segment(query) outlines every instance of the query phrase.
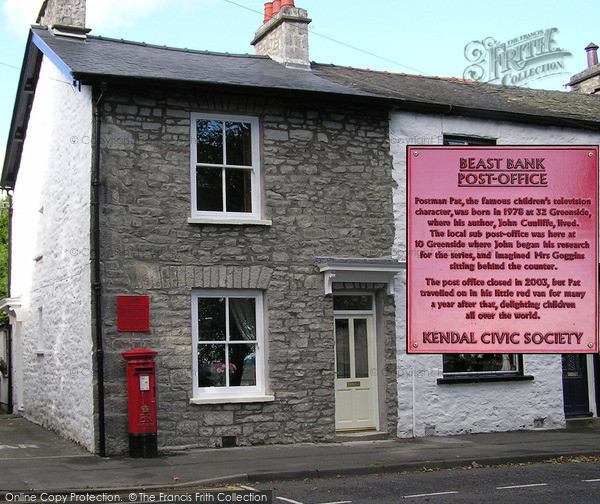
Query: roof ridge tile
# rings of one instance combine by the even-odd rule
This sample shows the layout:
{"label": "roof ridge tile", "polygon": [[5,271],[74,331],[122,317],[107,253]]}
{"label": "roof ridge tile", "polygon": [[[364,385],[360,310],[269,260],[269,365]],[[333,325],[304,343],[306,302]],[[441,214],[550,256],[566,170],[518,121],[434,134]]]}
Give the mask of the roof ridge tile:
{"label": "roof ridge tile", "polygon": [[165,44],[161,45],[129,40],[121,38],[120,39],[102,36],[103,35],[88,35],[87,38],[108,42],[120,43],[124,44],[158,49],[179,52],[184,52],[220,56],[226,56],[231,57],[265,59],[270,59],[268,56],[243,53],[237,54],[238,53],[221,52],[195,49],[175,47],[169,46]]}

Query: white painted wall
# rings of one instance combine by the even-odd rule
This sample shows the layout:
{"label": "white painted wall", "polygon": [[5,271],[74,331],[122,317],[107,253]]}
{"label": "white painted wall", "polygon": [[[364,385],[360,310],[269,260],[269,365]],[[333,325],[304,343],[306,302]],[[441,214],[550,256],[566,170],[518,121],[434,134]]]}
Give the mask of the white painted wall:
{"label": "white painted wall", "polygon": [[[562,364],[560,355],[524,355],[524,374],[535,376],[533,381],[438,385],[437,378],[442,376],[442,355],[406,355],[406,275],[398,279],[396,291],[399,420],[398,431],[400,437],[503,431],[534,428],[534,420],[543,419],[545,428],[559,428],[565,425],[562,391]],[[442,145],[443,134],[498,138],[498,145],[599,145],[600,134],[549,127],[539,127],[501,122],[451,117],[430,116],[408,113],[392,113],[390,120],[390,141],[394,164],[394,177],[398,184],[394,192],[394,206],[396,218],[396,232],[393,256],[406,261],[406,145]]]}
{"label": "white painted wall", "polygon": [[90,232],[91,206],[90,198],[91,170],[92,103],[91,89],[84,86],[80,92],[48,59],[44,58],[31,114],[14,196],[11,297],[21,297],[22,349],[23,358],[22,413],[28,418],[80,443],[91,451],[94,447],[92,367]]}

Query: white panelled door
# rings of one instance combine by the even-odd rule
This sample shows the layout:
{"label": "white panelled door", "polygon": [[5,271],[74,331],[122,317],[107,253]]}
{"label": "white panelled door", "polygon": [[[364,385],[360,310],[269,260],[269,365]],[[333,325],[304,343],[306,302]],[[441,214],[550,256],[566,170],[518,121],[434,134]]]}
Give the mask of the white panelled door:
{"label": "white panelled door", "polygon": [[347,431],[373,430],[377,427],[376,410],[376,393],[374,328],[372,315],[336,315],[335,320],[335,371],[336,431]]}

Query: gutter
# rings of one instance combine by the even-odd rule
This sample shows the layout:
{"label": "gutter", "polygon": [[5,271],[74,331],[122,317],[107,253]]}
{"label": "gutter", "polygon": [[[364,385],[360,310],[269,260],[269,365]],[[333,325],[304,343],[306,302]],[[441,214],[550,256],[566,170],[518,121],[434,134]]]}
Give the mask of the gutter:
{"label": "gutter", "polygon": [[15,184],[27,127],[39,76],[43,54],[32,41],[32,32],[30,31],[22,66],[8,138],[4,162],[0,184],[2,188],[8,190],[14,188]]}
{"label": "gutter", "polygon": [[219,81],[212,82],[193,80],[175,80],[169,77],[165,78],[108,74],[83,72],[73,72],[71,77],[75,81],[85,85],[92,85],[105,82],[119,86],[137,87],[139,88],[143,86],[158,89],[168,89],[201,92],[211,91],[225,93],[231,93],[270,97],[276,96],[286,98],[311,97],[327,101],[332,99],[346,102],[350,100],[359,102],[363,101],[371,103],[376,102],[384,102],[396,103],[397,99],[378,94],[357,90],[329,81],[330,84],[336,85],[340,88],[325,90],[306,88],[299,88],[284,86],[273,86],[255,85],[244,83],[234,83]]}
{"label": "gutter", "polygon": [[100,87],[100,95],[94,105],[95,136],[94,155],[93,178],[92,184],[93,204],[92,228],[93,238],[92,249],[94,253],[94,263],[93,267],[94,277],[92,292],[93,303],[95,314],[95,335],[96,347],[95,351],[96,365],[97,389],[98,437],[98,454],[102,457],[106,456],[105,412],[104,393],[104,359],[102,325],[102,294],[100,247],[100,200],[101,182],[100,173],[101,161],[100,157],[102,117],[101,112],[101,107],[107,85],[103,82]]}

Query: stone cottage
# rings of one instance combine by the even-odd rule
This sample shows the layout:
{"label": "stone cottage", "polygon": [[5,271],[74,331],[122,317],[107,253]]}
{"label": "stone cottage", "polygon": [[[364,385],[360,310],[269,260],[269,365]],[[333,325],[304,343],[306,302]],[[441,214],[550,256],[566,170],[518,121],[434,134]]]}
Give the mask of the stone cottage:
{"label": "stone cottage", "polygon": [[[158,439],[160,448],[334,441],[354,436],[389,437],[564,426],[560,356],[512,357],[518,365],[515,373],[490,381],[445,371],[442,357],[405,355],[405,145],[409,143],[479,142],[514,143],[599,143],[599,107],[594,97],[508,88],[439,79],[379,73],[311,63],[308,56],[307,12],[285,0],[276,12],[267,2],[264,23],[255,34],[256,55],[229,55],[148,45],[90,35],[85,26],[85,1],[47,0],[29,34],[2,176],[2,187],[13,191],[11,295],[1,305],[10,314],[13,354],[11,371],[14,406],[26,416],[103,455],[127,452],[127,397],[123,351],[144,347],[157,351]],[[130,330],[120,327],[119,298],[147,296],[149,309],[148,330]]]}
{"label": "stone cottage", "polygon": [[[392,164],[387,133],[388,109],[378,96],[329,81],[308,70],[307,54],[287,56],[234,56],[148,46],[87,36],[82,17],[54,20],[45,11],[30,34],[2,184],[14,188],[13,275],[8,309],[13,313],[13,335],[22,354],[21,369],[15,364],[16,405],[25,415],[101,453],[121,453],[127,446],[127,399],[123,350],[146,347],[157,351],[159,446],[171,447],[335,440],[337,425],[362,425],[395,436],[397,418],[395,312],[390,287],[399,264],[391,259],[393,243]],[[338,365],[369,384],[349,390],[346,408],[352,411],[368,395],[367,415],[336,411],[334,312],[339,314],[340,361],[353,349],[357,358]],[[150,297],[150,327],[148,332],[117,331],[117,296],[142,295]],[[306,26],[306,11],[289,6],[264,25],[257,35],[257,47],[276,45],[270,41],[292,25]],[[336,296],[325,294],[323,269],[340,275],[331,281]],[[306,29],[297,43],[306,44]]]}

